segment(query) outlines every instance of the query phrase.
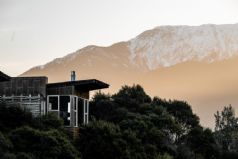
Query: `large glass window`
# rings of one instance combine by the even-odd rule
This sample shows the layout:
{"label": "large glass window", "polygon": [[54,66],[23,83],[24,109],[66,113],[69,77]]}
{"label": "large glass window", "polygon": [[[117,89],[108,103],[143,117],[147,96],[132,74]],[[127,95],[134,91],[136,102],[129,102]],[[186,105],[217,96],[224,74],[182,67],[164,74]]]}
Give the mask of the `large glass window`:
{"label": "large glass window", "polygon": [[86,124],[88,123],[89,113],[89,101],[86,99],[81,98],[76,96],[70,95],[68,96],[64,95],[60,96],[56,95],[49,95],[48,97],[48,101],[47,106],[48,104],[47,111],[49,112],[57,114],[57,116],[63,119],[65,127],[66,126],[71,126],[78,127],[78,124],[81,123]]}
{"label": "large glass window", "polygon": [[83,113],[84,118],[84,122],[82,123],[87,124],[88,124],[88,120],[89,116],[88,117],[89,112],[88,114],[89,108],[89,101],[86,99],[84,99],[84,115]]}
{"label": "large glass window", "polygon": [[75,112],[77,109],[77,97],[73,97],[74,107]]}
{"label": "large glass window", "polygon": [[80,98],[78,98],[78,121],[81,123],[85,122],[84,121],[83,116],[84,118],[84,109],[83,111],[84,107],[84,99]]}
{"label": "large glass window", "polygon": [[71,111],[70,106],[71,108],[70,96],[60,96],[60,117],[63,119],[65,127],[66,126],[70,126],[71,116]]}
{"label": "large glass window", "polygon": [[88,113],[88,100],[85,100],[85,113]]}
{"label": "large glass window", "polygon": [[73,109],[74,115],[74,126],[77,127],[78,127],[78,104],[77,97],[73,97],[73,103],[74,111]]}
{"label": "large glass window", "polygon": [[50,112],[52,110],[59,110],[59,103],[58,96],[50,96],[49,99],[49,108]]}

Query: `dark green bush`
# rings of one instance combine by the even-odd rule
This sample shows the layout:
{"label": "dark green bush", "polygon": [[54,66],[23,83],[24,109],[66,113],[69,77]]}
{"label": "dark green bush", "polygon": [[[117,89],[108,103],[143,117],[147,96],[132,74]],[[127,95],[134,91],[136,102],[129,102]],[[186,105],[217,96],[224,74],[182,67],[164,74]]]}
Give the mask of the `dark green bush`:
{"label": "dark green bush", "polygon": [[2,103],[0,103],[0,129],[2,132],[6,132],[8,131],[16,128],[19,127],[32,124],[33,120],[32,114],[27,110],[24,110],[21,108],[16,104],[14,104],[10,106],[6,106],[6,104]]}
{"label": "dark green bush", "polygon": [[13,144],[15,153],[16,152],[22,152],[29,153],[33,154],[36,158],[46,158],[44,159],[51,158],[66,158],[71,159],[78,158],[79,156],[78,152],[77,152],[72,144],[60,133],[56,130],[46,131],[42,131],[30,128],[31,127],[23,127],[15,130],[10,133],[9,137]]}

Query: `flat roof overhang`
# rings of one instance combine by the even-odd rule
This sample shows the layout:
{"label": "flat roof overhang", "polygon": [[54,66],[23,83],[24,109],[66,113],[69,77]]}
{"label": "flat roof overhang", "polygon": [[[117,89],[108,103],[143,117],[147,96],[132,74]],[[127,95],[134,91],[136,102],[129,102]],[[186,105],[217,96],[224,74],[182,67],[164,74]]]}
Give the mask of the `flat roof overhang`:
{"label": "flat roof overhang", "polygon": [[73,86],[76,88],[74,89],[86,90],[93,91],[91,90],[96,90],[100,89],[109,88],[109,84],[103,82],[95,79],[89,79],[87,80],[70,81],[65,82],[53,83],[51,83],[47,84],[47,88],[53,88],[69,86]]}

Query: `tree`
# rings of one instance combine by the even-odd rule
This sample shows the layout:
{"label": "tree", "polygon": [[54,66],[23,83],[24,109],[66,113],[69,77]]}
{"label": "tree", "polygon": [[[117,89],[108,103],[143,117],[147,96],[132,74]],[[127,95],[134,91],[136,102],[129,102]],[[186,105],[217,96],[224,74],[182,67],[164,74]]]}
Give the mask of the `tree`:
{"label": "tree", "polygon": [[231,105],[230,104],[227,108],[226,105],[221,113],[218,110],[216,114],[214,114],[215,118],[215,131],[218,131],[226,129],[230,131],[235,130],[238,128],[238,123],[237,125],[238,120],[235,116],[235,112]]}
{"label": "tree", "polygon": [[72,159],[79,158],[79,154],[72,144],[70,143],[68,139],[56,130],[46,131],[42,131],[38,130],[28,127],[22,127],[15,130],[14,130],[10,133],[9,137],[14,147],[14,153],[23,152],[31,155],[35,158],[46,158],[44,159],[51,158],[60,158],[65,159],[63,158]]}
{"label": "tree", "polygon": [[93,100],[90,103],[90,114],[92,118],[96,118],[98,120],[103,120],[112,122],[117,123],[125,117],[125,115],[129,112],[124,108],[120,107],[114,103],[111,99],[109,95],[101,94],[102,93],[98,93],[94,96]]}
{"label": "tree", "polygon": [[138,110],[141,104],[148,103],[152,102],[151,101],[151,98],[146,94],[143,88],[139,85],[134,85],[131,87],[127,86],[123,86],[119,91],[119,92],[113,95],[112,98],[116,104],[117,103],[120,107],[124,107],[126,108],[130,111],[134,112],[138,112]]}
{"label": "tree", "polygon": [[0,159],[1,157],[2,156],[8,152],[9,152],[10,149],[12,149],[12,145],[10,141],[0,132]]}
{"label": "tree", "polygon": [[211,130],[209,129],[204,129],[201,127],[194,127],[185,138],[185,140],[184,140],[187,146],[188,145],[194,153],[195,157],[195,159],[197,155],[202,156],[206,159],[215,159],[219,157],[220,156],[219,152],[219,147],[216,142],[215,138]]}
{"label": "tree", "polygon": [[169,100],[169,101],[164,100],[157,97],[156,96],[153,100],[153,104],[160,106],[166,109],[167,112],[173,116],[178,124],[181,125],[183,131],[182,134],[187,134],[193,128],[199,126],[199,117],[193,113],[193,112],[190,105],[187,102],[175,100],[173,101]]}
{"label": "tree", "polygon": [[119,127],[111,123],[109,123],[101,121],[94,121],[87,125],[81,127],[80,132],[80,137],[76,143],[77,146],[81,152],[84,159],[89,159],[102,158],[106,159],[117,158],[121,158],[126,154],[122,154],[122,152],[121,148],[127,145],[121,139],[121,133]]}
{"label": "tree", "polygon": [[221,113],[218,110],[217,113],[213,116],[215,116],[215,134],[219,143],[225,151],[238,151],[238,118],[235,117],[235,112],[231,105],[227,106],[229,107],[224,107],[224,108]]}
{"label": "tree", "polygon": [[[199,126],[199,119],[192,111],[191,107],[186,102],[180,101],[162,100],[159,98],[155,98],[151,102],[151,98],[146,94],[141,86],[137,85],[133,85],[132,87],[126,86],[122,87],[117,93],[112,96],[103,94],[96,94],[91,103],[91,114],[98,120],[103,120],[109,122],[113,122],[113,126],[118,127],[120,135],[116,136],[109,133],[112,138],[111,140],[118,140],[119,137],[124,142],[124,132],[132,132],[129,134],[134,134],[134,141],[140,141],[133,145],[138,147],[136,149],[142,153],[134,153],[135,149],[127,148],[127,154],[133,153],[133,156],[142,155],[144,154],[144,158],[154,159],[166,153],[172,156],[176,156],[176,151],[177,145],[183,142],[181,137],[185,137],[194,127]],[[94,133],[87,133],[81,130],[80,136],[81,140],[77,143],[88,143],[83,139],[91,134],[90,138],[98,142],[90,145],[100,145],[100,141],[97,141],[101,137],[96,136],[98,129],[102,129],[95,124],[91,129],[97,127]],[[113,147],[113,144],[109,142],[107,147]],[[89,151],[85,156],[92,155]],[[85,148],[81,145],[84,153]],[[88,151],[91,148],[87,148]],[[132,155],[125,155],[130,156]]]}

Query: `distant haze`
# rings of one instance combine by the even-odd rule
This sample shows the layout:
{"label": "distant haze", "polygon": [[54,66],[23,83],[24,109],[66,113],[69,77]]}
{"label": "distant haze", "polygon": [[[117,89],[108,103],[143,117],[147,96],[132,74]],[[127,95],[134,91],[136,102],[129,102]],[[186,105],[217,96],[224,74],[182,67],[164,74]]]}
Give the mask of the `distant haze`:
{"label": "distant haze", "polygon": [[18,75],[36,65],[41,65],[54,59],[75,51],[85,46],[90,45],[108,46],[116,42],[129,40],[145,30],[151,29],[157,26],[166,25],[198,25],[211,23],[216,24],[233,24],[238,22],[238,0],[98,0],[69,0],[71,1],[60,0],[0,0],[0,70],[14,76]]}
{"label": "distant haze", "polygon": [[75,69],[78,79],[84,79],[95,78],[101,80],[110,84],[110,88],[106,90],[111,93],[115,93],[124,85],[140,84],[150,96],[158,96],[162,98],[184,100],[190,103],[195,113],[199,115],[202,125],[208,127],[214,127],[214,114],[217,110],[221,110],[225,106],[232,104],[237,111],[238,109],[238,68],[238,24],[230,25],[218,25],[184,26],[164,26],[145,31],[129,41],[116,43],[109,47],[101,47],[93,45],[82,48],[75,52],[54,60],[45,65],[37,66],[25,72],[22,76],[36,76],[43,75],[49,77],[49,82],[66,81],[70,80],[70,71]]}

